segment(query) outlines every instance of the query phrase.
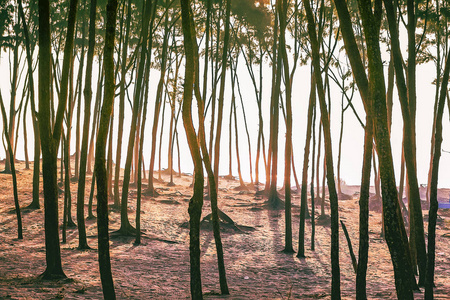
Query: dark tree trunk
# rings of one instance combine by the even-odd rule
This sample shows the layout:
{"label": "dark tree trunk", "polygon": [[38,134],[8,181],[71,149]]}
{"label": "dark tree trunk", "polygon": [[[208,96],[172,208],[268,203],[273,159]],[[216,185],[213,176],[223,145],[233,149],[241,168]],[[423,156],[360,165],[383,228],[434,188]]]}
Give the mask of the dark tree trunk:
{"label": "dark tree trunk", "polygon": [[[161,72],[160,77],[157,88],[155,105],[154,108],[154,116],[152,128],[151,151],[149,167],[149,174],[147,191],[146,193],[153,196],[157,195],[154,189],[153,180],[153,174],[155,161],[155,157],[157,138],[157,131],[159,122],[159,118],[161,106],[164,83],[166,71],[167,61],[167,54],[169,35],[170,32],[169,27],[169,21],[168,14],[166,14],[164,23],[165,31],[162,49],[161,66]],[[170,4],[166,0],[165,4],[167,10]]]}
{"label": "dark tree trunk", "polygon": [[[308,109],[306,135],[306,139],[305,144],[303,161],[302,178],[301,193],[300,214],[299,237],[299,241],[298,252],[297,257],[305,257],[305,248],[304,244],[305,230],[305,212],[307,209],[307,189],[308,169],[310,148],[312,125],[313,127],[313,113],[315,109],[316,97],[316,86],[314,76],[312,76],[311,81],[311,86],[309,104]],[[312,220],[314,223],[314,209],[315,211],[313,200],[312,200]],[[314,166],[314,150],[313,152],[312,161]],[[313,189],[312,187],[311,198],[313,199]],[[311,242],[313,245],[313,237]]]}
{"label": "dark tree trunk", "polygon": [[222,127],[223,112],[224,100],[225,84],[227,64],[228,51],[230,34],[230,18],[231,4],[231,0],[226,0],[226,4],[225,27],[224,37],[222,51],[222,59],[221,63],[222,67],[220,81],[220,86],[218,102],[218,106],[217,125],[215,138],[214,153],[214,172],[216,187],[218,188],[219,165],[220,151],[220,146]]}
{"label": "dark tree trunk", "polygon": [[333,299],[340,299],[340,278],[339,255],[339,242],[338,199],[334,180],[333,161],[331,139],[329,117],[325,100],[324,89],[320,72],[319,73],[320,68],[319,45],[317,39],[314,17],[308,0],[304,2],[308,23],[308,31],[311,43],[314,72],[319,99],[324,136],[327,181],[330,201],[331,219],[331,256],[332,280],[331,295]]}
{"label": "dark tree trunk", "polygon": [[[151,12],[152,3],[151,0],[146,1],[141,36],[142,37],[141,56],[139,62],[136,87],[134,96],[132,116],[129,139],[126,159],[122,189],[121,208],[121,225],[119,232],[124,235],[135,235],[135,228],[132,227],[128,219],[128,193],[130,180],[131,166],[136,135],[136,129],[142,89],[146,54],[147,50],[147,42]],[[150,171],[149,179],[152,177],[152,172]]]}
{"label": "dark tree trunk", "polygon": [[0,92],[0,101],[2,117],[3,119],[4,133],[6,137],[8,152],[10,158],[11,166],[10,164],[13,183],[13,189],[15,209],[17,220],[18,235],[18,239],[23,239],[22,221],[21,212],[18,195],[17,181],[13,151],[11,146],[11,142],[8,138],[8,134],[9,132],[8,128],[6,111],[4,106],[3,99]]}
{"label": "dark tree trunk", "polygon": [[[10,106],[8,132],[8,136],[5,138],[9,139],[11,147],[15,144],[14,141],[14,132],[16,117],[16,100],[18,80],[19,58],[19,47],[20,45],[18,31],[19,30],[15,29],[15,43],[13,53],[12,76],[11,85]],[[11,160],[10,161],[11,156],[14,156],[14,148],[12,148],[13,154],[12,152],[10,156],[10,150],[6,146],[6,151],[5,168],[4,173],[11,174],[12,171]]]}
{"label": "dark tree trunk", "polygon": [[425,286],[425,299],[430,300],[434,298],[433,296],[435,265],[435,255],[436,233],[436,224],[438,207],[437,194],[438,174],[442,140],[442,121],[449,78],[450,66],[450,54],[448,54],[446,60],[441,89],[436,117],[435,145],[433,159],[433,163],[430,193],[430,207],[429,212],[428,235],[428,244],[427,267]]}
{"label": "dark tree trunk", "polygon": [[[82,33],[81,53],[80,58],[80,63],[78,77],[77,81],[78,91],[77,110],[76,133],[75,157],[75,175],[74,180],[79,180],[80,175],[79,174],[80,152],[80,133],[81,127],[80,129],[81,117],[81,102],[83,92],[82,89],[82,79],[84,67],[85,47],[86,34],[85,27],[86,24],[83,22],[81,31]],[[86,18],[86,14],[83,9],[83,17]],[[84,2],[86,8],[86,0]]]}
{"label": "dark tree trunk", "polygon": [[104,77],[104,71],[100,60],[99,65],[99,74],[97,82],[96,100],[94,108],[93,117],[93,123],[90,140],[87,162],[87,173],[92,175],[92,161],[94,157],[95,146],[96,138],[96,134],[98,130],[100,108],[102,93],[101,91],[102,89]]}
{"label": "dark tree trunk", "polygon": [[98,256],[103,294],[105,299],[116,299],[111,269],[109,246],[109,234],[108,229],[109,225],[108,214],[108,197],[106,163],[106,143],[111,115],[115,96],[114,61],[113,59],[114,51],[115,29],[117,10],[117,0],[108,0],[106,11],[106,29],[104,53],[104,64],[105,78],[104,97],[102,106],[95,153],[95,171],[97,183],[97,216],[98,238]]}
{"label": "dark tree trunk", "polygon": [[[277,0],[279,21],[280,25],[280,48],[280,55],[283,65],[286,93],[286,124],[285,159],[284,185],[285,189],[285,245],[284,252],[289,253],[296,252],[293,250],[292,239],[292,224],[291,201],[291,176],[292,142],[292,106],[291,102],[292,96],[292,89],[289,71],[289,63],[286,48],[285,34],[287,23],[286,16],[287,18],[288,4],[288,0]],[[281,65],[278,66],[281,70]]]}
{"label": "dark tree trunk", "polygon": [[408,79],[409,89],[407,87],[403,73],[403,68],[401,60],[401,54],[399,42],[399,35],[396,20],[395,9],[391,0],[384,0],[387,16],[389,23],[389,29],[391,36],[391,44],[397,85],[402,112],[404,127],[404,149],[406,168],[409,185],[410,201],[412,205],[409,209],[410,213],[410,225],[413,229],[414,241],[413,245],[417,255],[419,270],[419,286],[423,286],[425,281],[426,263],[426,255],[425,238],[420,196],[417,175],[415,153],[415,90],[415,29],[414,1],[407,1],[408,11],[408,38],[410,42],[408,46]]}
{"label": "dark tree trunk", "polygon": [[[219,279],[221,294],[225,295],[229,294],[224,261],[224,256],[222,242],[220,233],[219,212],[217,197],[218,186],[216,180],[218,180],[217,173],[214,173],[212,167],[211,160],[206,147],[206,141],[204,125],[204,102],[201,96],[199,85],[199,68],[198,47],[194,39],[195,35],[195,31],[194,28],[191,32],[192,51],[193,59],[193,64],[191,65],[194,69],[195,82],[196,82],[194,90],[198,104],[199,128],[199,138],[201,151],[203,155],[203,162],[208,175],[208,179],[211,205],[211,216],[213,227],[214,240],[216,245],[217,258],[218,262]],[[231,6],[231,0],[227,0],[226,12],[225,35],[225,44],[228,44]],[[223,110],[223,86],[221,85],[219,97],[219,116],[220,114],[220,106]],[[223,59],[223,67],[225,67],[226,63],[227,46],[225,47],[222,59]],[[220,144],[220,139],[216,138],[215,151],[215,157],[218,157],[218,140]],[[218,124],[219,136],[220,138],[221,117],[218,117]],[[225,72],[222,68],[222,75],[225,76]],[[186,51],[186,61],[187,59],[187,50]],[[186,42],[186,35],[185,37],[185,44]]]}
{"label": "dark tree trunk", "polygon": [[34,155],[33,178],[33,199],[28,208],[36,209],[40,209],[39,196],[39,184],[40,176],[39,172],[40,162],[40,147],[39,126],[37,121],[36,110],[34,84],[33,73],[32,58],[32,54],[27,23],[26,22],[25,15],[23,9],[22,1],[20,0],[18,1],[19,9],[19,14],[22,21],[24,37],[25,37],[25,45],[27,58],[28,80],[31,108],[31,112],[34,135],[35,140],[34,147]]}
{"label": "dark tree trunk", "polygon": [[57,175],[57,162],[58,144],[61,137],[63,117],[67,101],[67,89],[70,63],[73,52],[74,29],[76,20],[77,0],[71,0],[69,4],[68,23],[67,35],[64,52],[60,96],[55,120],[52,127],[51,116],[52,106],[50,101],[51,71],[51,55],[50,26],[49,22],[50,16],[49,2],[46,0],[40,0],[39,5],[39,121],[40,133],[42,146],[43,164],[47,167],[43,168],[45,223],[46,259],[47,267],[41,277],[51,279],[65,277],[62,267],[58,231],[58,198]]}
{"label": "dark tree trunk", "polygon": [[361,183],[359,204],[360,208],[359,227],[359,250],[356,279],[356,295],[357,299],[367,299],[366,290],[366,279],[368,258],[369,242],[369,207],[371,164],[373,141],[373,121],[371,113],[366,115],[366,122],[364,142],[364,147],[363,162]]}
{"label": "dark tree trunk", "polygon": [[[374,11],[370,8],[372,4],[361,1],[359,5],[365,33],[369,60],[369,72],[371,80],[370,93],[373,100],[374,122],[375,139],[380,160],[381,177],[383,200],[383,212],[385,220],[386,239],[393,262],[398,297],[404,299],[413,299],[412,290],[415,286],[415,279],[413,275],[409,254],[406,233],[400,212],[394,174],[387,121],[387,114],[384,81],[379,43],[379,33],[382,8],[382,1],[376,1]],[[345,45],[358,86],[363,94],[369,95],[369,88],[363,65],[359,56],[353,32],[351,28],[351,23],[345,1],[335,0],[341,25],[345,23],[346,30],[342,30]],[[365,106],[367,112],[367,102]]]}
{"label": "dark tree trunk", "polygon": [[311,165],[311,181],[310,185],[311,207],[311,251],[315,251],[315,197],[314,192],[315,166],[314,162],[316,141],[315,135],[316,135],[315,131],[316,117],[316,107],[315,105],[313,111],[312,132],[312,137],[313,141],[312,148]]}
{"label": "dark tree trunk", "polygon": [[[85,191],[88,144],[91,109],[92,91],[92,70],[94,54],[95,40],[95,26],[96,14],[97,0],[90,0],[89,27],[89,37],[85,80],[84,97],[85,101],[84,114],[83,130],[81,146],[79,179],[78,183],[77,204],[77,219],[79,238],[78,250],[89,249],[87,242],[84,214],[84,203]],[[94,177],[91,181],[95,182]],[[91,208],[92,213],[92,205]]]}
{"label": "dark tree trunk", "polygon": [[128,52],[128,45],[130,28],[131,18],[131,1],[129,0],[127,8],[127,15],[126,28],[122,50],[122,58],[121,75],[121,79],[119,83],[119,116],[118,123],[116,160],[115,160],[114,185],[114,206],[118,208],[120,207],[120,196],[119,191],[120,181],[120,167],[122,152],[122,147],[123,131],[124,121],[125,99],[125,93],[126,91],[125,82],[127,70],[126,66],[127,62]]}

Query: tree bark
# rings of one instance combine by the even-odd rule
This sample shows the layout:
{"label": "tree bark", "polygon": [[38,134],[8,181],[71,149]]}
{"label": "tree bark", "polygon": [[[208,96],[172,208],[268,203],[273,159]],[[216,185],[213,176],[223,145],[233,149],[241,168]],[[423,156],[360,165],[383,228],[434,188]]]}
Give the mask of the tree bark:
{"label": "tree bark", "polygon": [[331,139],[329,118],[326,104],[324,91],[321,74],[319,73],[320,68],[319,45],[317,39],[314,17],[310,5],[308,1],[304,1],[305,8],[308,22],[308,32],[311,42],[314,73],[316,81],[321,113],[321,118],[323,126],[327,175],[327,181],[330,201],[331,217],[331,254],[332,280],[331,295],[333,299],[340,299],[340,278],[339,255],[339,242],[338,199],[334,180],[333,161]]}
{"label": "tree bark", "polygon": [[183,94],[183,107],[182,116],[186,134],[191,154],[194,164],[194,194],[190,200],[189,205],[190,242],[189,246],[190,254],[190,279],[191,295],[192,299],[203,299],[202,290],[200,268],[200,221],[203,202],[203,186],[204,182],[202,161],[199,146],[197,142],[197,135],[194,128],[192,118],[192,98],[195,75],[194,48],[195,50],[195,32],[193,18],[189,0],[181,0],[182,25],[184,38],[184,43],[186,60],[185,75],[185,86]]}
{"label": "tree bark", "polygon": [[15,209],[17,220],[18,239],[23,239],[23,234],[22,221],[21,210],[19,202],[18,193],[17,181],[13,151],[11,146],[11,142],[8,138],[9,135],[6,112],[4,105],[2,95],[0,91],[0,101],[2,117],[3,119],[4,133],[6,137],[8,152],[10,158],[11,166],[10,164],[13,183],[13,190]]}
{"label": "tree bark", "polygon": [[[311,81],[311,86],[308,109],[306,133],[306,139],[305,144],[303,161],[302,178],[301,193],[300,214],[299,237],[299,241],[298,252],[297,257],[305,257],[305,249],[304,242],[305,232],[305,212],[307,209],[307,186],[308,174],[309,156],[310,150],[311,134],[313,123],[313,113],[315,108],[316,98],[316,86],[314,76],[312,76]],[[314,220],[314,206],[312,206],[312,220]],[[314,154],[312,160],[314,165]],[[314,197],[311,195],[311,199]]]}
{"label": "tree bark", "polygon": [[95,170],[97,185],[97,216],[98,238],[98,256],[103,295],[105,299],[116,299],[111,269],[109,246],[108,196],[107,183],[106,160],[106,142],[108,134],[109,126],[115,95],[114,60],[113,59],[114,51],[115,29],[117,10],[117,0],[108,0],[106,11],[106,29],[104,53],[104,66],[105,76],[104,97],[102,106],[95,153]]}
{"label": "tree bark", "polygon": [[95,26],[96,14],[97,0],[90,0],[89,37],[87,57],[84,94],[85,103],[84,110],[83,132],[82,137],[80,159],[80,166],[77,199],[77,219],[79,238],[78,250],[87,249],[89,248],[87,242],[84,214],[84,202],[85,192],[87,159],[89,131],[91,112],[92,90],[92,70],[94,54],[95,40]]}
{"label": "tree bark", "polygon": [[433,163],[430,192],[430,207],[429,212],[428,235],[428,243],[427,266],[425,285],[425,299],[429,300],[433,299],[435,258],[436,230],[436,224],[438,207],[437,194],[438,174],[442,140],[442,121],[449,78],[450,66],[450,54],[447,54],[447,57],[444,71],[436,118],[435,145],[433,159]]}
{"label": "tree bark", "polygon": [[391,36],[391,48],[393,52],[395,74],[401,107],[404,125],[404,150],[406,168],[409,187],[410,199],[411,207],[409,208],[410,214],[410,226],[415,229],[412,232],[414,236],[414,244],[417,255],[419,270],[419,286],[423,286],[425,281],[426,263],[426,255],[425,238],[423,221],[415,158],[415,65],[415,29],[415,16],[410,7],[414,10],[414,1],[407,1],[409,20],[408,37],[410,41],[408,47],[408,78],[409,90],[406,84],[403,71],[399,41],[399,35],[396,20],[395,9],[391,0],[384,0],[389,25],[389,29]]}

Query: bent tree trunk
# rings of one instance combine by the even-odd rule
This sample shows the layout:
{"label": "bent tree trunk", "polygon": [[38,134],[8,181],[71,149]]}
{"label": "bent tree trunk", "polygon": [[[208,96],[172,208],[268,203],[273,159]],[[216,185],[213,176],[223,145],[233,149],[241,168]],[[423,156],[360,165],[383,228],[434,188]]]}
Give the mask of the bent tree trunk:
{"label": "bent tree trunk", "polygon": [[183,29],[185,53],[186,58],[185,77],[185,87],[183,95],[183,107],[182,116],[186,134],[191,154],[194,164],[194,192],[192,198],[190,199],[188,212],[190,217],[189,221],[190,227],[190,233],[189,231],[190,241],[189,247],[190,253],[190,281],[191,295],[192,299],[203,299],[202,291],[200,267],[200,222],[203,203],[203,186],[204,182],[202,161],[199,147],[192,119],[192,99],[194,79],[195,78],[194,67],[195,31],[193,18],[189,0],[181,0],[182,27]]}
{"label": "bent tree trunk", "polygon": [[0,103],[4,129],[4,133],[6,137],[8,152],[10,157],[12,180],[13,178],[13,189],[15,208],[16,215],[17,219],[18,231],[18,239],[23,239],[21,210],[19,203],[18,195],[17,182],[16,172],[15,168],[14,153],[11,145],[11,141],[8,138],[8,128],[6,112],[4,105],[2,96],[0,91]]}
{"label": "bent tree trunk", "polygon": [[[218,262],[219,279],[221,294],[225,295],[229,294],[224,261],[224,256],[222,242],[220,233],[219,212],[217,197],[217,192],[218,190],[216,182],[215,174],[213,171],[210,157],[206,145],[206,141],[204,125],[204,102],[201,97],[200,89],[198,84],[195,84],[195,93],[198,104],[199,128],[199,134],[200,148],[203,155],[203,162],[208,175],[208,181],[210,189],[211,211],[211,215],[213,227],[214,240],[216,245],[217,258]],[[199,82],[199,70],[198,47],[196,43],[196,40],[192,39],[192,50],[195,81],[197,83]],[[231,1],[229,0],[227,2],[226,17],[229,22],[231,6]],[[192,36],[195,37],[195,30]]]}

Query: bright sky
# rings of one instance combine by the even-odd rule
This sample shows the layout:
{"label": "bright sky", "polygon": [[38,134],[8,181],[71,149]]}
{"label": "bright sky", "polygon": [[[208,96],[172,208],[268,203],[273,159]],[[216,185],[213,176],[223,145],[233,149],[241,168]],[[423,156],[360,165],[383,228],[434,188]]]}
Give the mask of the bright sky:
{"label": "bright sky", "polygon": [[[430,156],[430,144],[435,88],[431,83],[435,77],[435,71],[434,64],[430,64],[417,66],[417,162],[419,183],[426,183]],[[310,89],[310,66],[304,66],[297,69],[293,84],[293,146],[296,170],[300,181],[306,129],[307,108]],[[345,114],[343,143],[342,148],[341,178],[348,184],[359,186],[362,164],[363,137],[364,133],[362,128],[351,110],[347,110]],[[241,65],[238,70],[241,91],[245,108],[252,145],[252,155],[253,165],[256,155],[256,142],[258,126],[258,118],[256,102],[253,87],[242,58]],[[397,184],[400,172],[400,167],[402,132],[402,121],[399,103],[395,94],[394,103],[392,134],[391,140],[397,179]],[[332,89],[331,118],[333,151],[336,173],[339,134],[341,118],[341,92],[335,85]],[[228,174],[228,132],[229,112],[231,100],[231,82],[228,77],[226,88],[220,171],[221,176]],[[153,119],[153,108],[159,71],[151,70],[151,85],[145,141],[144,160],[147,169],[149,161],[151,140],[151,126]],[[240,152],[243,176],[246,181],[250,181],[247,139],[245,132],[240,101],[237,93],[237,104]],[[8,53],[2,51],[0,59],[0,88],[4,99],[8,104],[10,97],[9,60]],[[271,72],[267,64],[264,70],[264,82],[263,97],[265,137],[267,143],[269,138],[268,129],[269,118],[268,114],[271,84]],[[182,157],[182,171],[191,173],[193,169],[181,119],[178,124]],[[439,187],[450,187],[450,171],[447,167],[450,163],[450,154],[443,152],[441,160]],[[284,169],[284,122],[280,113],[279,156],[279,182],[281,186]],[[169,119],[169,108],[167,104],[163,142],[163,149],[162,168],[167,168],[167,154]],[[450,150],[450,142],[446,137],[449,130],[449,116],[447,108],[444,114],[444,140],[442,146],[444,150]],[[27,122],[29,152],[30,160],[33,156],[32,149],[33,140],[32,127],[28,110]],[[17,154],[18,159],[24,159],[23,142],[23,124],[21,120]],[[356,91],[353,103],[361,119],[365,120],[362,103]],[[127,103],[124,140],[127,144],[129,124],[131,117],[131,109]],[[235,156],[235,149],[233,144],[232,152],[233,170],[233,175],[237,176],[237,166]],[[19,87],[17,106],[22,96],[22,88]],[[0,159],[5,157],[4,149],[0,146]],[[93,83],[97,81],[97,71],[94,67]],[[75,146],[75,124],[73,134],[72,151]],[[260,177],[263,182],[264,176],[262,163]],[[209,119],[207,119],[206,128],[209,137]],[[118,110],[118,99],[116,99],[116,113]],[[115,133],[117,129],[117,116],[115,122]],[[155,170],[159,168],[157,159],[155,166]],[[384,72],[387,78],[387,65]],[[173,167],[177,169],[176,159]],[[116,147],[113,146],[114,156]]]}

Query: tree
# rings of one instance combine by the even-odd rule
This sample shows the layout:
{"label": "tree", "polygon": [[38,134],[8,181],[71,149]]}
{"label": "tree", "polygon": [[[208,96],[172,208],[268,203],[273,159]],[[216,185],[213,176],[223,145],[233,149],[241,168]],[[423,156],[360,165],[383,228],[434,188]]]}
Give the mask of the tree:
{"label": "tree", "polygon": [[42,276],[45,279],[50,279],[66,277],[62,269],[58,231],[58,198],[57,175],[57,157],[59,141],[61,136],[63,117],[67,100],[67,90],[68,74],[71,58],[73,51],[74,28],[76,16],[77,4],[77,0],[71,0],[69,5],[68,26],[67,35],[64,52],[61,87],[59,101],[55,119],[52,123],[50,96],[51,77],[51,52],[50,47],[51,43],[50,26],[50,6],[48,0],[39,0],[39,124],[43,161],[43,165],[47,166],[43,170],[44,194],[45,224],[46,258],[47,267]]}
{"label": "tree", "polygon": [[[135,228],[130,225],[128,218],[127,206],[128,200],[128,194],[130,178],[132,158],[133,156],[134,144],[136,137],[136,130],[142,90],[144,70],[147,48],[147,44],[151,12],[151,0],[147,0],[145,4],[145,8],[142,25],[141,34],[141,43],[140,62],[137,75],[133,104],[133,109],[127,153],[123,180],[121,204],[121,226],[118,232],[124,235],[135,235]],[[152,174],[148,175],[152,177]]]}
{"label": "tree", "polygon": [[435,256],[436,230],[436,223],[438,207],[437,194],[438,174],[442,140],[442,124],[443,112],[448,89],[447,90],[450,70],[450,53],[449,53],[446,60],[438,106],[436,117],[435,146],[433,159],[432,177],[430,191],[430,206],[429,213],[428,236],[428,245],[427,268],[425,284],[425,300],[434,299],[433,295],[434,281]]}
{"label": "tree", "polygon": [[8,138],[8,132],[9,132],[8,128],[6,112],[3,101],[3,97],[0,91],[0,106],[3,120],[4,134],[6,137],[7,143],[8,153],[10,157],[11,167],[11,171],[13,182],[13,189],[15,208],[18,226],[18,239],[23,239],[22,219],[21,215],[21,211],[19,203],[18,194],[17,182],[15,166],[15,160],[10,140]]}
{"label": "tree", "polygon": [[[409,22],[408,35],[410,41],[408,45],[408,87],[403,74],[403,70],[399,40],[399,35],[396,23],[395,9],[391,0],[385,0],[384,3],[386,10],[391,38],[391,46],[393,54],[393,60],[404,125],[404,141],[403,139],[405,161],[408,179],[410,204],[410,225],[413,229],[410,235],[410,239],[414,238],[414,242],[412,246],[417,254],[419,269],[419,287],[425,283],[426,259],[425,238],[418,183],[417,178],[415,155],[415,109],[416,105],[415,84],[415,28],[414,5],[413,1],[408,0],[408,18]],[[413,37],[409,37],[412,33]]]}
{"label": "tree", "polygon": [[203,203],[203,186],[204,182],[202,160],[199,146],[197,142],[197,135],[194,128],[192,118],[192,103],[193,87],[195,83],[195,60],[194,62],[196,44],[195,37],[196,36],[190,0],[181,0],[181,9],[185,54],[186,59],[185,68],[185,80],[184,84],[182,117],[189,146],[194,165],[194,191],[189,203],[189,221],[190,229],[189,233],[190,241],[189,247],[190,255],[190,281],[191,295],[192,299],[203,299],[200,268],[200,221]]}
{"label": "tree", "polygon": [[331,139],[329,117],[326,104],[323,84],[321,74],[317,71],[320,70],[319,45],[316,33],[314,17],[313,16],[311,7],[308,1],[304,1],[304,4],[308,22],[308,32],[311,40],[312,58],[317,90],[319,96],[319,100],[324,137],[326,165],[326,174],[330,200],[331,218],[331,254],[332,276],[332,299],[340,299],[340,278],[339,255],[339,234],[338,211],[338,198],[335,186],[334,178],[333,163]]}
{"label": "tree", "polygon": [[[373,106],[373,112],[374,126],[374,135],[380,163],[383,207],[383,213],[385,221],[385,227],[386,241],[388,245],[394,267],[397,294],[399,298],[406,299],[412,298],[412,290],[415,286],[415,279],[413,275],[406,234],[398,203],[389,136],[387,117],[386,101],[383,70],[379,41],[379,33],[381,22],[382,2],[377,0],[373,9],[371,4],[364,0],[358,1],[366,42],[370,81],[365,80],[366,76],[362,76],[365,72],[361,61],[356,54],[358,52],[346,3],[340,0],[335,0],[341,24],[345,24],[346,28],[342,30],[346,49],[352,67],[352,71],[362,94],[369,95],[370,98],[361,97],[365,99],[371,99]],[[370,115],[372,110],[368,110],[367,101],[364,101],[366,113]],[[365,158],[367,153],[365,148]],[[367,164],[364,168],[366,171]]]}
{"label": "tree", "polygon": [[27,60],[28,81],[29,87],[31,107],[31,111],[33,128],[35,141],[34,148],[34,155],[33,178],[33,199],[28,208],[35,209],[40,209],[39,197],[40,165],[40,138],[38,120],[36,113],[35,94],[33,71],[32,54],[31,43],[28,30],[28,26],[26,21],[24,12],[22,2],[21,0],[18,1],[19,10],[19,14],[22,21],[26,52]]}
{"label": "tree", "polygon": [[[77,219],[79,238],[79,242],[78,249],[88,249],[89,247],[87,243],[84,213],[84,203],[85,191],[86,175],[88,144],[91,109],[92,91],[92,70],[94,54],[95,40],[95,25],[97,0],[91,0],[90,4],[89,39],[86,67],[85,85],[84,92],[85,107],[84,114],[83,131],[81,149],[80,158],[77,200]],[[93,182],[94,178],[92,178]]]}
{"label": "tree", "polygon": [[[307,120],[306,137],[304,152],[303,163],[302,176],[301,193],[300,214],[299,237],[299,241],[297,257],[305,257],[304,241],[305,231],[305,212],[307,208],[307,181],[309,158],[310,147],[311,137],[311,133],[313,125],[313,115],[315,107],[316,97],[316,86],[314,76],[312,76],[311,81],[311,88],[309,100]],[[313,223],[315,218],[314,213],[314,209],[315,209],[313,200],[311,201],[312,209],[311,216]],[[312,193],[310,198],[313,199],[313,188],[311,188]],[[311,244],[314,245],[313,238],[312,236],[311,240]],[[314,165],[314,156],[313,154],[312,159]]]}
{"label": "tree", "polygon": [[122,147],[123,129],[125,105],[125,95],[126,89],[125,85],[127,70],[127,61],[129,46],[128,46],[130,34],[131,20],[131,7],[132,1],[128,1],[128,4],[126,10],[127,13],[124,39],[122,47],[122,51],[121,58],[122,56],[121,71],[121,79],[119,83],[119,108],[117,140],[117,148],[115,164],[114,181],[114,204],[118,209],[120,206],[119,181],[120,175],[120,171],[122,151]]}
{"label": "tree", "polygon": [[114,54],[115,28],[117,11],[117,0],[108,0],[106,11],[106,29],[104,53],[104,65],[105,79],[104,96],[96,145],[95,162],[95,170],[97,186],[97,216],[98,238],[98,256],[103,295],[105,299],[116,299],[111,269],[109,249],[108,214],[108,193],[107,188],[106,155],[106,141],[108,133],[109,125],[115,93],[114,64],[113,56]]}
{"label": "tree", "polygon": [[216,185],[218,187],[219,166],[220,150],[220,145],[222,126],[224,100],[225,86],[226,73],[227,65],[228,52],[230,33],[230,22],[231,4],[232,0],[226,0],[225,22],[224,35],[222,53],[222,58],[221,62],[222,66],[220,78],[220,86],[218,102],[218,107],[217,124],[215,137],[214,154],[214,173]]}
{"label": "tree", "polygon": [[292,106],[291,102],[292,94],[292,89],[289,71],[289,63],[286,50],[286,40],[285,33],[287,20],[286,22],[288,7],[288,0],[277,0],[278,12],[280,27],[280,55],[283,63],[284,77],[286,81],[286,131],[285,154],[285,171],[284,175],[285,197],[285,247],[284,252],[288,253],[292,253],[294,252],[292,244],[292,226],[291,203],[291,169],[292,147]]}

